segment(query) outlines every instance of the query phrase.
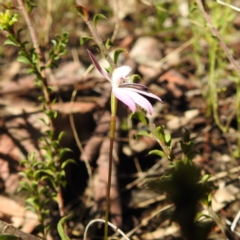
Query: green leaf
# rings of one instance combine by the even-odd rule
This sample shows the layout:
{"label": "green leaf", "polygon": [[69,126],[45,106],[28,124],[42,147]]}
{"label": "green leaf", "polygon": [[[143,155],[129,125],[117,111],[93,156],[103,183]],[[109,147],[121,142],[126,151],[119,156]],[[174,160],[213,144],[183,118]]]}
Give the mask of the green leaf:
{"label": "green leaf", "polygon": [[84,37],[80,37],[80,41],[79,41],[81,46],[83,46],[87,41],[88,43],[88,41],[93,39],[93,37],[83,36]]}
{"label": "green leaf", "polygon": [[59,158],[62,158],[66,152],[70,152],[73,151],[69,148],[64,148],[60,150],[59,154]]}
{"label": "green leaf", "polygon": [[147,154],[152,155],[157,155],[164,158],[169,158],[167,156],[163,151],[159,150],[153,150],[151,151]]}
{"label": "green leaf", "polygon": [[139,111],[135,112],[135,113],[131,115],[131,119],[132,118],[136,119],[141,122],[145,125],[148,125],[148,120],[145,115],[145,114]]}
{"label": "green leaf", "polygon": [[96,14],[93,19],[93,22],[96,29],[96,26],[99,20],[103,19],[107,19],[106,16],[105,16],[102,14]]}
{"label": "green leaf", "polygon": [[41,118],[38,119],[43,122],[45,126],[49,126],[49,123],[45,120],[47,119]]}
{"label": "green leaf", "polygon": [[109,39],[108,39],[105,44],[105,46],[107,49],[111,49],[109,48],[113,46],[113,45],[112,41]]}
{"label": "green leaf", "polygon": [[39,210],[39,206],[36,202],[36,198],[34,197],[33,199],[32,197],[27,199],[24,201],[36,210]]}
{"label": "green leaf", "polygon": [[168,147],[169,146],[170,148],[171,144],[171,141],[172,139],[170,134],[168,133],[166,133],[165,136],[165,141]]}
{"label": "green leaf", "polygon": [[[50,130],[46,130],[45,132],[49,139],[52,139],[53,137],[53,132]],[[46,138],[46,142],[49,146],[47,139]]]}
{"label": "green leaf", "polygon": [[46,174],[51,176],[54,177],[54,172],[49,169],[40,169],[34,172],[34,178],[38,178],[40,174]]}
{"label": "green leaf", "polygon": [[61,219],[60,220],[58,223],[57,228],[59,234],[62,240],[70,240],[70,239],[66,234],[64,230],[64,225],[67,219],[68,219],[73,215],[69,215],[65,217],[64,217]]}
{"label": "green leaf", "polygon": [[46,195],[44,193],[48,192],[49,190],[49,188],[45,186],[41,187],[40,187],[38,191],[39,195],[41,196],[42,195]]}
{"label": "green leaf", "polygon": [[48,86],[47,89],[48,93],[51,93],[53,90],[53,86]]}
{"label": "green leaf", "polygon": [[30,206],[26,206],[25,209],[26,212],[28,210],[34,213],[38,214],[38,213],[35,208],[29,205]]}
{"label": "green leaf", "polygon": [[53,140],[51,144],[55,150],[59,149],[59,142],[55,140],[54,141]]}
{"label": "green leaf", "polygon": [[5,40],[4,45],[12,45],[18,47],[18,43],[10,39],[6,39],[8,40]]}
{"label": "green leaf", "polygon": [[152,137],[152,134],[144,130],[142,130],[138,132],[137,135],[137,136],[141,136]]}
{"label": "green leaf", "polygon": [[64,169],[67,165],[72,164],[76,164],[76,161],[73,159],[69,159],[65,161],[61,164],[61,169]]}
{"label": "green leaf", "polygon": [[117,64],[118,58],[120,54],[120,53],[125,52],[126,52],[126,50],[121,48],[120,48],[114,51],[114,63]]}
{"label": "green leaf", "polygon": [[22,178],[26,178],[27,180],[28,177],[26,173],[27,172],[19,172],[18,175],[24,177]]}
{"label": "green leaf", "polygon": [[64,135],[65,137],[66,133],[67,132],[61,131],[58,136],[58,141],[60,142],[63,137]]}
{"label": "green leaf", "polygon": [[21,240],[23,239],[19,237],[14,235],[5,234],[1,234],[0,236],[0,240]]}
{"label": "green leaf", "polygon": [[210,177],[210,175],[209,174],[205,174],[202,178],[202,180],[201,180],[203,184],[207,182]]}
{"label": "green leaf", "polygon": [[30,64],[30,62],[28,58],[24,56],[19,56],[17,59],[17,61],[21,63]]}
{"label": "green leaf", "polygon": [[40,162],[37,161],[33,163],[32,166],[34,168],[38,167],[39,169],[39,167],[44,168],[46,167],[46,163],[44,162],[42,162],[38,161]]}
{"label": "green leaf", "polygon": [[155,131],[156,136],[159,141],[163,144],[165,143],[165,138],[164,127],[162,126],[160,126],[156,128]]}
{"label": "green leaf", "polygon": [[56,119],[58,114],[58,112],[54,110],[53,111],[53,119]]}
{"label": "green leaf", "polygon": [[195,221],[197,221],[202,217],[209,218],[211,217],[201,212],[198,212],[195,217]]}
{"label": "green leaf", "polygon": [[20,187],[18,188],[18,192],[21,191],[26,190],[24,191],[31,192],[32,192],[32,188],[30,187],[28,183],[21,181],[19,183]]}
{"label": "green leaf", "polygon": [[26,159],[24,159],[20,161],[20,165],[23,165],[28,163],[28,160]]}
{"label": "green leaf", "polygon": [[134,74],[130,76],[130,83],[132,83],[136,82],[136,81],[141,79],[140,75],[136,74]]}

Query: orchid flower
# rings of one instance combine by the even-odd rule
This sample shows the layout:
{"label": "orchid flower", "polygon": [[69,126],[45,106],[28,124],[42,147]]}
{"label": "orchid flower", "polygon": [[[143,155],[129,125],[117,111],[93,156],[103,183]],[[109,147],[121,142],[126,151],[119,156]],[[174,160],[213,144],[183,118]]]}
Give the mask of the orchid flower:
{"label": "orchid flower", "polygon": [[131,71],[131,67],[127,66],[123,66],[116,68],[113,72],[111,78],[109,75],[98,63],[96,59],[92,53],[88,50],[87,51],[93,63],[96,68],[104,78],[105,78],[111,83],[112,87],[112,92],[116,98],[123,102],[123,103],[129,107],[133,114],[134,113],[136,112],[136,105],[138,105],[144,109],[150,114],[152,115],[153,111],[153,108],[150,102],[143,96],[142,95],[156,99],[163,103],[163,102],[159,97],[154,94],[150,92],[149,88],[144,85],[140,84],[132,83],[127,82],[129,81],[128,75]]}

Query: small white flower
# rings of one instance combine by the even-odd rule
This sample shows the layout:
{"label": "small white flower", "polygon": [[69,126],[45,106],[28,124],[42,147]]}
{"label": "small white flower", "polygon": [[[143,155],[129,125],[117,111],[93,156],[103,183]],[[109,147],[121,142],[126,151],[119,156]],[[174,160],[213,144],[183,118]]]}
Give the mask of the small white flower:
{"label": "small white flower", "polygon": [[144,85],[140,84],[133,83],[129,83],[125,80],[128,80],[128,74],[132,71],[131,67],[127,66],[123,66],[116,68],[113,72],[111,78],[105,70],[101,68],[94,56],[88,49],[87,51],[93,63],[99,72],[111,83],[112,87],[112,92],[116,98],[117,98],[129,107],[133,114],[136,110],[136,104],[140,106],[144,109],[150,114],[154,113],[153,112],[153,108],[151,104],[146,98],[141,95],[144,95],[156,99],[163,103],[161,99],[157,96],[154,94],[150,92],[149,88]]}

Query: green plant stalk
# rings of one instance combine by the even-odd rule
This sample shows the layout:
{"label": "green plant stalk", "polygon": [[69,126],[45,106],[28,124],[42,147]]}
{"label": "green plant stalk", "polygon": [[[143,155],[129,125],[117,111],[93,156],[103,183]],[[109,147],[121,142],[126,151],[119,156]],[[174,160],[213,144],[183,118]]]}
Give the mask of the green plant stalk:
{"label": "green plant stalk", "polygon": [[107,184],[106,202],[105,219],[104,236],[104,240],[107,240],[108,236],[108,224],[110,208],[110,199],[111,181],[112,168],[113,160],[113,147],[115,134],[116,126],[116,119],[117,103],[118,101],[116,97],[112,94],[111,95],[111,111],[110,130],[110,139],[109,158],[108,179]]}
{"label": "green plant stalk", "polygon": [[218,96],[216,83],[215,76],[215,69],[216,57],[217,45],[215,41],[213,38],[210,51],[210,68],[209,73],[210,97],[210,102],[212,106],[213,116],[215,121],[217,125],[221,130],[224,134],[227,130],[226,127],[221,124],[218,113]]}
{"label": "green plant stalk", "polygon": [[[116,126],[116,122],[117,100],[113,94],[111,94],[111,109],[110,130],[110,138],[109,159],[108,180],[107,184],[106,201],[105,219],[104,236],[104,240],[107,240],[108,236],[108,224],[110,208],[110,198],[111,182],[112,166],[113,160],[112,156],[113,148],[115,133]],[[94,25],[90,19],[87,9],[83,6],[79,4],[78,3],[77,8],[81,9],[81,11],[79,11],[80,15],[87,25],[95,41],[99,48],[101,53],[105,58],[113,69],[117,66],[115,64],[109,55],[108,50],[104,44]]]}

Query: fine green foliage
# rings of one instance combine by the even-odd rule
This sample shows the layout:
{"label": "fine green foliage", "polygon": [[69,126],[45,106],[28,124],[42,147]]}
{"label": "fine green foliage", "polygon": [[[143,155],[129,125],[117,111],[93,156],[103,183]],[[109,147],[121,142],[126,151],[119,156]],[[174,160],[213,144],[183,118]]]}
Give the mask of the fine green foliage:
{"label": "fine green foliage", "polygon": [[52,40],[53,47],[52,48],[49,52],[49,58],[48,62],[45,67],[48,68],[58,67],[57,66],[57,60],[58,60],[64,55],[67,53],[66,46],[69,40],[69,36],[68,32],[64,32],[60,35],[56,35],[56,39]]}
{"label": "fine green foliage", "polygon": [[153,134],[163,150],[153,150],[148,153],[150,154],[154,154],[170,160],[170,171],[162,177],[153,181],[148,182],[146,186],[160,193],[164,192],[170,201],[174,204],[175,208],[174,212],[172,216],[172,220],[178,223],[181,229],[183,236],[187,239],[196,239],[202,240],[206,239],[212,227],[212,222],[206,221],[208,222],[196,221],[200,218],[198,211],[200,202],[209,206],[211,205],[211,198],[209,197],[212,191],[211,185],[207,181],[210,175],[201,176],[201,170],[193,164],[192,160],[197,152],[195,149],[195,145],[190,137],[190,133],[186,128],[181,140],[179,142],[181,148],[182,154],[181,158],[174,157],[171,151],[171,135],[165,132],[162,126],[156,128],[152,128]]}
{"label": "fine green foliage", "polygon": [[[57,66],[57,62],[66,52],[66,46],[68,42],[69,36],[68,32],[64,32],[60,35],[56,35],[56,39],[52,40],[53,47],[48,51],[49,59],[46,64],[43,63],[41,53],[37,46],[37,42],[33,43],[23,40],[22,34],[26,31],[22,29],[15,30],[13,25],[16,25],[18,19],[16,14],[11,14],[9,10],[6,10],[5,13],[0,13],[0,29],[7,31],[7,39],[4,44],[7,45],[12,45],[18,48],[18,56],[17,61],[27,65],[29,74],[36,74],[35,84],[39,87],[43,94],[39,99],[42,103],[43,111],[46,117],[40,119],[47,129],[44,134],[39,140],[39,145],[41,149],[40,154],[31,153],[28,158],[21,161],[21,163],[24,167],[23,171],[19,173],[23,178],[23,179],[20,183],[19,191],[25,191],[28,196],[25,201],[27,205],[26,208],[36,213],[39,219],[39,230],[45,239],[51,225],[46,221],[49,219],[50,207],[52,203],[57,202],[59,206],[60,215],[64,215],[64,209],[61,191],[61,189],[67,185],[65,173],[65,169],[67,165],[76,162],[71,159],[63,160],[65,153],[71,151],[70,149],[61,147],[61,140],[64,135],[64,131],[57,134],[54,131],[53,121],[57,116],[57,112],[51,108],[56,101],[55,99],[51,100],[50,95],[52,91],[52,87],[48,85],[44,70],[48,68],[52,68]],[[25,1],[29,11],[31,11],[34,6],[36,8],[35,1]]]}

